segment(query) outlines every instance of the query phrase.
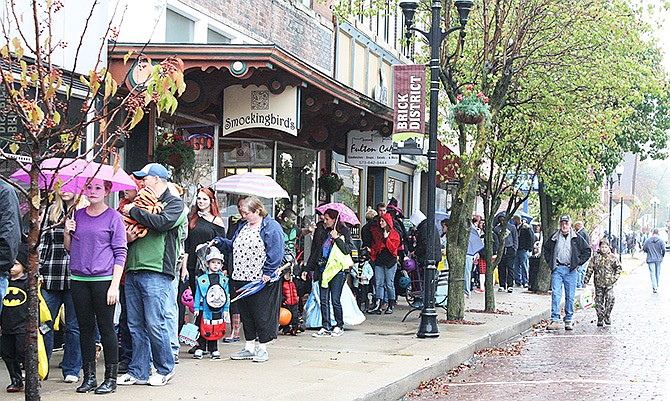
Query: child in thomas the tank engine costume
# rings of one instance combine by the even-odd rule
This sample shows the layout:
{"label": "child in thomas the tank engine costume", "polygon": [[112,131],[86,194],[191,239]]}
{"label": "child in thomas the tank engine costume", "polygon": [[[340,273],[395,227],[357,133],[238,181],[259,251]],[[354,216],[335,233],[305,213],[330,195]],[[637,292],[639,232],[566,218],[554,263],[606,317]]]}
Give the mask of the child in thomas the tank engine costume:
{"label": "child in thomas the tank engine costume", "polygon": [[219,250],[211,247],[206,257],[207,271],[196,278],[196,293],[194,299],[194,307],[196,318],[196,323],[200,328],[200,336],[198,340],[198,348],[192,357],[196,359],[201,359],[205,351],[210,351],[212,359],[220,359],[220,352],[218,351],[217,340],[223,338],[226,327],[226,321],[229,321],[229,280],[222,270],[223,264],[223,257]]}

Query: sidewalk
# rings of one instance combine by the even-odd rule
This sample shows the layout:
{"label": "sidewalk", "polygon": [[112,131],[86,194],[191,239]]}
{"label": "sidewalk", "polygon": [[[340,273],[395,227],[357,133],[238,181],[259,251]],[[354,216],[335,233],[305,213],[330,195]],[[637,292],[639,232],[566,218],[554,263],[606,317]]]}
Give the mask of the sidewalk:
{"label": "sidewalk", "polygon": [[[432,339],[417,339],[416,334],[418,326],[418,312],[413,313],[404,324],[400,321],[408,309],[403,298],[392,315],[367,315],[364,323],[354,327],[345,327],[345,334],[338,338],[313,338],[310,331],[297,336],[281,336],[268,347],[270,361],[260,364],[249,361],[233,361],[224,357],[242,349],[242,344],[220,344],[219,348],[224,358],[216,361],[207,359],[195,360],[186,352],[188,346],[182,346],[181,359],[174,377],[166,387],[132,386],[120,386],[115,394],[104,397],[110,400],[239,400],[397,400],[422,382],[440,375],[468,359],[477,350],[496,345],[529,329],[532,325],[549,316],[550,296],[533,294],[516,287],[513,294],[496,292],[496,309],[513,313],[509,315],[466,312],[464,320],[484,323],[479,325],[439,324],[440,337]],[[51,378],[43,384],[43,400],[72,400],[76,385],[62,383],[57,365],[62,353],[57,351],[53,357]],[[4,363],[0,367],[0,390],[3,400],[23,400],[24,394],[8,394],[4,392],[8,378]],[[466,299],[466,309],[484,309],[484,294],[473,293],[472,299]],[[631,270],[644,262],[625,255],[624,270]],[[103,361],[98,362],[98,379],[103,377]],[[443,309],[438,308],[438,319],[447,319]],[[76,396],[83,399],[97,397],[91,394]]]}

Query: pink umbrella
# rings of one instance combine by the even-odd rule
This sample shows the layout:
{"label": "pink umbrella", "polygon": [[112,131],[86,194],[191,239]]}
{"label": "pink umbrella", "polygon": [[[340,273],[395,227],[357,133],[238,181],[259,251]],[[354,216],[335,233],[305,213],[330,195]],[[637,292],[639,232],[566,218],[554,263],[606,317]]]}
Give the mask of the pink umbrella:
{"label": "pink umbrella", "polygon": [[[43,188],[53,189],[56,183],[62,181],[61,191],[77,193],[81,192],[91,177],[112,182],[112,192],[133,189],[137,189],[136,183],[126,172],[121,169],[115,172],[113,166],[80,159],[62,158],[51,158],[42,162],[39,174],[39,185]],[[30,178],[28,172],[21,169],[12,174],[10,177],[23,182],[30,183]],[[30,170],[31,166],[27,165],[26,170]]]}
{"label": "pink umbrella", "polygon": [[215,190],[233,194],[257,196],[267,198],[289,198],[287,191],[282,188],[275,180],[268,176],[247,172],[246,173],[233,175],[218,180],[215,184]]}
{"label": "pink umbrella", "polygon": [[331,209],[337,211],[339,214],[339,220],[345,223],[353,225],[359,225],[361,224],[358,218],[354,212],[348,207],[342,203],[330,203],[317,207],[316,210],[324,214],[326,210]]}

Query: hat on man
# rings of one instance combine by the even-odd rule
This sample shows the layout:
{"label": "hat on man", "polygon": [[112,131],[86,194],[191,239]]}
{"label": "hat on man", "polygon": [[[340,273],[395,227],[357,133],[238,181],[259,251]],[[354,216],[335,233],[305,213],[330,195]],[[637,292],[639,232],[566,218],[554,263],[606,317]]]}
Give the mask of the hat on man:
{"label": "hat on man", "polygon": [[168,179],[169,175],[168,171],[163,165],[156,163],[149,163],[143,167],[140,171],[133,172],[132,174],[136,177],[141,179],[147,176],[154,176],[165,179]]}
{"label": "hat on man", "polygon": [[564,215],[560,217],[560,222],[566,221],[569,222],[571,221],[571,219],[569,215]]}

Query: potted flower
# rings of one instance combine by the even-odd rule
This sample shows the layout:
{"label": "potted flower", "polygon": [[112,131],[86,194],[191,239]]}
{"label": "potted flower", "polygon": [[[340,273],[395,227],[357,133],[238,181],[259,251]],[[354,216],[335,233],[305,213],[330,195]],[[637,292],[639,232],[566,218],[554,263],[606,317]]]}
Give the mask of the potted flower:
{"label": "potted flower", "polygon": [[324,191],[328,195],[332,194],[340,190],[344,183],[342,178],[338,174],[334,173],[327,174],[325,171],[322,171],[322,175],[319,177],[318,182],[320,189]]}
{"label": "potted flower", "polygon": [[174,175],[175,181],[180,181],[185,172],[191,171],[195,165],[195,153],[194,149],[189,141],[185,141],[183,137],[178,133],[172,132],[165,130],[161,130],[157,132],[157,142],[154,151],[154,161],[166,166],[171,166],[174,170]]}
{"label": "potted flower", "polygon": [[490,107],[488,103],[489,99],[482,92],[474,93],[472,84],[465,87],[465,92],[458,95],[457,98],[457,103],[451,108],[454,121],[460,124],[465,124],[478,125],[486,121],[490,121],[491,117]]}

